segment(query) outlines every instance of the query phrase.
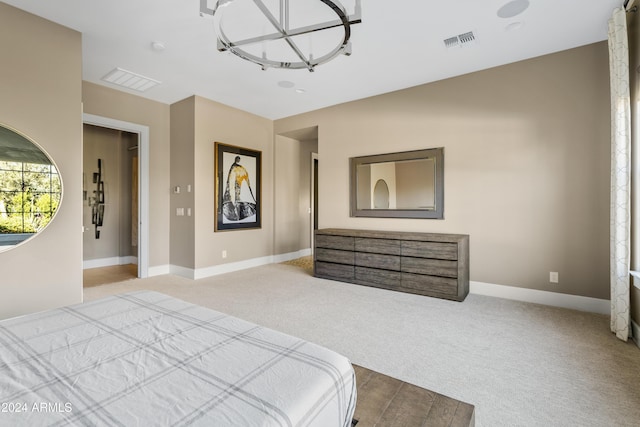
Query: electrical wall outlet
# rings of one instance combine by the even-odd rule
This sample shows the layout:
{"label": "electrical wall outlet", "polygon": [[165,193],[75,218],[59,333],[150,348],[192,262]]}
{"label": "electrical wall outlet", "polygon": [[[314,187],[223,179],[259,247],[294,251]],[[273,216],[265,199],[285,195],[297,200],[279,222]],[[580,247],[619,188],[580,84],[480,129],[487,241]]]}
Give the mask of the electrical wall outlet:
{"label": "electrical wall outlet", "polygon": [[558,272],[550,272],[549,275],[549,279],[550,283],[558,283],[559,281],[559,279]]}
{"label": "electrical wall outlet", "polygon": [[222,250],[222,257],[223,259],[227,258],[227,252],[226,250]]}

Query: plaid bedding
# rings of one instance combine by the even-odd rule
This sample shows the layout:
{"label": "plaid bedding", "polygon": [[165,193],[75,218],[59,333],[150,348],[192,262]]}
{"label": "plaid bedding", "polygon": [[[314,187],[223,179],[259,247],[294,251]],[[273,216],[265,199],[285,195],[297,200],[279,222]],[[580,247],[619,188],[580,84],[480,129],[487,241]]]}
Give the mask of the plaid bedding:
{"label": "plaid bedding", "polygon": [[140,291],[104,298],[99,300],[11,319],[0,322],[0,426],[68,425],[149,426],[155,425],[258,426],[349,426],[355,409],[356,395],[355,375],[350,362],[344,357],[320,346],[212,310],[151,291]]}

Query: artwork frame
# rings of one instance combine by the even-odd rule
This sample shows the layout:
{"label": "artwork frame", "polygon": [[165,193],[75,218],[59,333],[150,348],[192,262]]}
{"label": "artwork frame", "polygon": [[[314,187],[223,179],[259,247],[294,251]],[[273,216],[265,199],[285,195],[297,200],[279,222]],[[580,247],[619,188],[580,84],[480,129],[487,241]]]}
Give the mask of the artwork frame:
{"label": "artwork frame", "polygon": [[224,231],[261,228],[261,151],[230,145],[220,142],[214,142],[215,193],[215,232]]}

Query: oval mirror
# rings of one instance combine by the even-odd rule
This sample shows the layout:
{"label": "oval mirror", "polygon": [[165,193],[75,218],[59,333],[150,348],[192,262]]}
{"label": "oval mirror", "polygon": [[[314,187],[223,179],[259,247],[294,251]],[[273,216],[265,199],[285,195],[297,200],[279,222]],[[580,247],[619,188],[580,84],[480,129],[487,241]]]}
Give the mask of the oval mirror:
{"label": "oval mirror", "polygon": [[57,169],[50,158],[37,144],[13,129],[0,125],[0,252],[10,249],[34,237],[46,227],[52,220],[60,204],[62,193],[62,183]]}

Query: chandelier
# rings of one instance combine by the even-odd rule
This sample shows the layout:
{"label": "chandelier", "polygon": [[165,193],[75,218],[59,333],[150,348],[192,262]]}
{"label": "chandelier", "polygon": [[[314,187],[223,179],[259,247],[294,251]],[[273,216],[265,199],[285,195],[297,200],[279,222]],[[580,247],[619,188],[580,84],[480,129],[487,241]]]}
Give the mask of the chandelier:
{"label": "chandelier", "polygon": [[353,1],[353,12],[350,16],[345,7],[336,0],[218,0],[214,2],[213,8],[209,8],[209,0],[200,0],[200,14],[213,16],[217,39],[217,50],[230,52],[241,58],[256,64],[262,68],[303,69],[313,72],[316,66],[327,62],[342,54],[351,55],[351,25],[361,23],[361,11],[360,0]]}

